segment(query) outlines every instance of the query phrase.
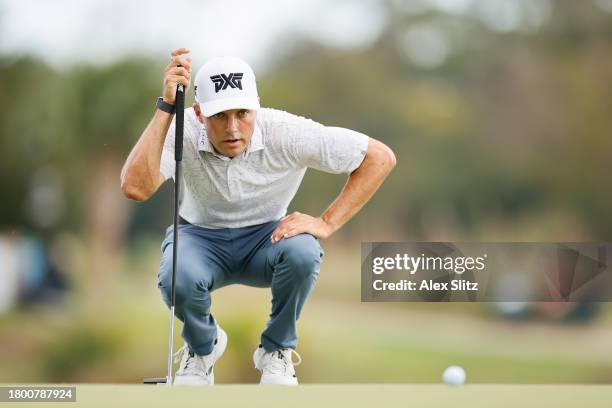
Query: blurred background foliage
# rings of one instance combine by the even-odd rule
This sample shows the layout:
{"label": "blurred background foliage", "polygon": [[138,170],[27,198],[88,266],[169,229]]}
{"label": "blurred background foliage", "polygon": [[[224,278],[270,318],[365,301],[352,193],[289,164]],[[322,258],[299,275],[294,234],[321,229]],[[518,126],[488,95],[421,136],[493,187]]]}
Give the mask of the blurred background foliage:
{"label": "blurred background foliage", "polygon": [[[444,241],[609,241],[612,224],[612,191],[608,178],[612,171],[612,6],[605,0],[582,1],[560,0],[549,2],[517,1],[512,11],[474,1],[474,13],[454,14],[431,7],[410,7],[411,2],[385,1],[388,22],[376,41],[361,47],[344,48],[295,36],[283,39],[283,55],[257,77],[263,105],[306,116],[325,124],[351,128],[383,141],[394,150],[399,163],[379,192],[354,220],[325,243],[327,258],[318,286],[302,318],[300,351],[306,360],[300,371],[303,382],[437,382],[443,368],[455,362],[467,366],[469,379],[478,382],[612,382],[612,358],[607,347],[612,331],[612,315],[607,304],[598,306],[599,314],[587,324],[563,325],[550,313],[524,321],[497,320],[487,305],[439,304],[361,304],[359,300],[359,241],[439,240]],[[155,286],[160,244],[172,214],[170,182],[146,203],[131,203],[120,194],[119,175],[122,164],[153,113],[155,99],[160,93],[165,56],[138,55],[110,64],[78,64],[59,70],[32,56],[0,55],[0,178],[1,205],[0,226],[6,244],[35,236],[46,244],[50,264],[56,265],[64,283],[62,301],[14,302],[0,316],[0,382],[69,381],[138,382],[141,377],[164,374],[167,313]],[[218,368],[220,382],[252,382],[258,379],[249,359],[268,314],[269,296],[265,290],[231,287],[214,294],[213,311],[230,334],[230,348]],[[310,170],[290,209],[319,215],[339,192],[347,178]]]}

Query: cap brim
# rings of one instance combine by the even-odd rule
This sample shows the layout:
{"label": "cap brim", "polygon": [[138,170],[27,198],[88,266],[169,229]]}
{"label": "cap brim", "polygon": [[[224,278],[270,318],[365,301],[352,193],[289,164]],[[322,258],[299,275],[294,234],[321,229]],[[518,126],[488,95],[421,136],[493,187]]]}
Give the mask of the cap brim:
{"label": "cap brim", "polygon": [[200,105],[202,112],[205,117],[209,117],[214,115],[220,112],[233,109],[249,109],[256,110],[260,108],[259,100],[255,98],[228,98],[226,99],[222,99],[199,104]]}

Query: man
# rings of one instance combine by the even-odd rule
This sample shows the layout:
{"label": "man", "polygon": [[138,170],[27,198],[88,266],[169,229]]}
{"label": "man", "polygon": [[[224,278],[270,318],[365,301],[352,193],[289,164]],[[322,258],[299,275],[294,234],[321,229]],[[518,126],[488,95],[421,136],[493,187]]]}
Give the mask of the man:
{"label": "man", "polygon": [[[179,350],[180,366],[176,374],[175,384],[214,384],[213,366],[227,346],[227,336],[210,313],[212,291],[233,283],[272,289],[272,308],[270,319],[253,356],[255,366],[261,373],[261,384],[294,385],[298,383],[294,368],[301,360],[295,349],[297,345],[296,322],[318,276],[323,252],[318,241],[329,237],[358,212],[371,197],[395,165],[395,155],[386,145],[353,130],[323,126],[313,121],[278,110],[260,108],[254,72],[244,61],[229,56],[208,61],[196,74],[194,91],[196,102],[185,113],[183,168],[183,195],[180,207],[180,248],[177,267],[175,315],[183,322],[182,336],[187,344]],[[190,51],[182,48],[172,52],[172,59],[165,71],[163,97],[159,99],[155,114],[128,157],[121,174],[122,192],[130,199],[143,201],[151,197],[163,182],[174,175],[174,134],[173,109],[177,84],[182,84],[188,90],[191,80],[191,59],[184,56]],[[338,198],[318,217],[295,212],[286,216],[287,207],[294,196],[308,167],[332,173],[351,174]],[[165,302],[169,304],[172,258],[172,225],[162,245],[162,259],[157,282]],[[293,364],[292,353],[297,355],[299,361]]]}

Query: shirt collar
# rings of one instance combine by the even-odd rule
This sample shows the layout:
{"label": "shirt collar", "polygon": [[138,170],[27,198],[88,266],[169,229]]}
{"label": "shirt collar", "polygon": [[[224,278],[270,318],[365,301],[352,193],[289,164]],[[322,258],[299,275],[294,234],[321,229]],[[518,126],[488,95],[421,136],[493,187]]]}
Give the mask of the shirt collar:
{"label": "shirt collar", "polygon": [[[252,137],[250,143],[242,154],[242,156],[246,158],[252,152],[260,150],[264,148],[263,138],[260,126],[256,120],[255,126]],[[206,151],[211,153],[217,157],[229,160],[230,158],[219,154],[215,151],[212,145],[209,140],[205,127],[201,123],[200,135],[198,143],[198,151]]]}

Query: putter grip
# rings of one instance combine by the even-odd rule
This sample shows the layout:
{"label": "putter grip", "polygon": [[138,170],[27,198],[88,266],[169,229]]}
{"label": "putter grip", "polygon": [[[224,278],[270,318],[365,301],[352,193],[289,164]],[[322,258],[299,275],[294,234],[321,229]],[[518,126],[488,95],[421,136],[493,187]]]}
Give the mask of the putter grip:
{"label": "putter grip", "polygon": [[185,93],[183,86],[179,85],[176,92],[176,104],[175,143],[175,161],[182,161],[183,145],[184,116]]}

